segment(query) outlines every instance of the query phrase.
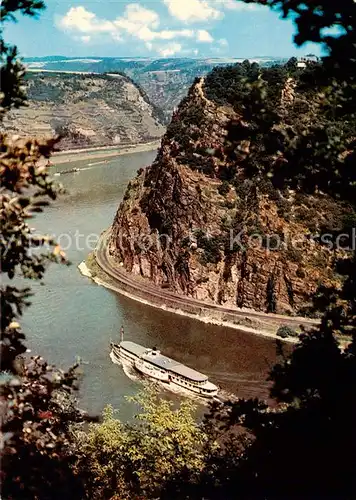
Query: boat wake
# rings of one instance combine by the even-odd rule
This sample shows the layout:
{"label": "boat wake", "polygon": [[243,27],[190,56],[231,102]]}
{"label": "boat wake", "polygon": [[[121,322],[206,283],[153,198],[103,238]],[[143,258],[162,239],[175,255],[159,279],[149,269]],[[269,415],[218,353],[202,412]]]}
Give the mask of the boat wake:
{"label": "boat wake", "polygon": [[121,366],[126,376],[132,380],[136,382],[139,382],[143,380],[143,376],[142,378],[132,365],[131,363],[124,360],[119,361],[111,351],[110,353],[110,357],[113,363],[118,365]]}
{"label": "boat wake", "polygon": [[98,166],[103,164],[107,164],[108,162],[108,160],[102,160],[104,161],[100,161],[92,163],[88,163],[85,167],[81,167],[80,170],[82,171],[91,170]]}
{"label": "boat wake", "polygon": [[88,167],[91,167],[103,164],[108,163],[108,160],[101,160],[103,161],[99,161],[92,163],[88,163]]}

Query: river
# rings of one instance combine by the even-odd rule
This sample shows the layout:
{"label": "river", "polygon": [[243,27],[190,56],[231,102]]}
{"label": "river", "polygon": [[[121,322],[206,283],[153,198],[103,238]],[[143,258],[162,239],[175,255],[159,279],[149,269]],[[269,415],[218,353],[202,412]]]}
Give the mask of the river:
{"label": "river", "polygon": [[[150,347],[157,346],[167,355],[209,375],[211,381],[220,385],[224,391],[243,397],[268,397],[267,375],[276,360],[276,348],[273,340],[200,322],[143,305],[97,285],[81,275],[77,267],[86,257],[90,250],[83,242],[90,235],[97,235],[111,224],[128,182],[140,167],[151,164],[156,152],[130,153],[104,162],[96,159],[72,163],[69,167],[79,167],[81,171],[56,177],[66,187],[66,193],[60,196],[45,212],[34,219],[32,225],[40,231],[57,235],[64,247],[68,246],[69,238],[79,241],[79,245],[71,245],[66,252],[72,264],[68,266],[51,264],[45,276],[44,284],[34,283],[32,287],[35,294],[30,308],[26,310],[22,323],[28,338],[29,347],[49,361],[63,368],[70,366],[78,355],[84,361],[80,393],[80,406],[92,413],[99,413],[108,402],[120,410],[121,418],[126,419],[132,415],[133,408],[124,397],[134,394],[141,387],[140,383],[127,377],[119,366],[112,364],[109,355],[109,339],[119,339],[120,325],[124,325],[126,338]],[[69,169],[67,164],[56,167],[56,171]]]}

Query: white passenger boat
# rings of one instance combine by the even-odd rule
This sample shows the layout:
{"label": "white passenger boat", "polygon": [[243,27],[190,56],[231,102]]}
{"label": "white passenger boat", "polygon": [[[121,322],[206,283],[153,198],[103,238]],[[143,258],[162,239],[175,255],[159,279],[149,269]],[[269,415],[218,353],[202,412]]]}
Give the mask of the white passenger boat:
{"label": "white passenger boat", "polygon": [[118,344],[111,342],[111,357],[118,362],[127,361],[139,372],[143,375],[155,380],[184,389],[199,396],[208,398],[216,396],[218,392],[218,387],[209,381],[207,376],[196,371],[174,360],[163,355],[156,348],[150,349],[130,341],[122,341]]}

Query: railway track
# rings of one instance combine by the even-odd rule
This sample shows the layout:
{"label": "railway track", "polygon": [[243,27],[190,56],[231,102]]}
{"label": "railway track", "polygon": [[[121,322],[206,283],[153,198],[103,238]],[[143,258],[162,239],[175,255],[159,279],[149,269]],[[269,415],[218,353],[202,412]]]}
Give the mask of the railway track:
{"label": "railway track", "polygon": [[147,299],[147,296],[155,299],[163,305],[172,302],[177,309],[182,306],[183,311],[190,307],[196,312],[206,312],[213,311],[222,314],[230,314],[237,318],[248,319],[253,319],[263,323],[273,325],[277,327],[284,324],[309,327],[318,324],[318,321],[307,318],[286,316],[274,314],[265,313],[257,311],[223,306],[215,304],[211,304],[192,298],[179,295],[173,292],[160,289],[156,285],[145,282],[141,279],[131,275],[123,269],[122,270],[109,254],[108,247],[109,231],[105,231],[100,238],[95,253],[95,257],[99,267],[118,283],[118,291],[129,288],[131,293],[141,299]]}

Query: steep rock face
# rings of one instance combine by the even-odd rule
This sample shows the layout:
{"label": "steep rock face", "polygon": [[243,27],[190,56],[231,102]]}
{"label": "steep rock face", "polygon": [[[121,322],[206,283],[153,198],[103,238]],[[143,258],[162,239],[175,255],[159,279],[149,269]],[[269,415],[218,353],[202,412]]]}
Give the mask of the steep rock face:
{"label": "steep rock face", "polygon": [[30,73],[27,79],[28,106],[11,112],[7,116],[4,126],[6,130],[24,136],[32,135],[49,137],[59,134],[63,137],[59,144],[59,149],[65,149],[139,143],[157,139],[163,134],[164,128],[161,122],[162,115],[149,101],[141,89],[128,78],[118,74],[114,76],[85,74],[43,73]]}
{"label": "steep rock face", "polygon": [[[164,138],[158,155],[152,166],[141,170],[128,187],[113,224],[110,251],[129,272],[146,278],[160,287],[168,288],[178,293],[214,303],[282,313],[301,313],[320,282],[330,283],[335,281],[332,271],[334,253],[311,238],[311,220],[313,229],[328,225],[329,219],[343,211],[337,203],[325,196],[304,196],[291,192],[281,194],[272,189],[267,178],[252,183],[249,179],[239,180],[239,158],[249,153],[249,141],[240,141],[233,161],[230,154],[232,146],[228,136],[231,125],[242,122],[239,113],[229,106],[221,106],[207,99],[201,79],[195,83],[175,114]],[[290,81],[282,93],[283,107],[294,98],[293,86]],[[235,183],[223,181],[228,173]]]}

